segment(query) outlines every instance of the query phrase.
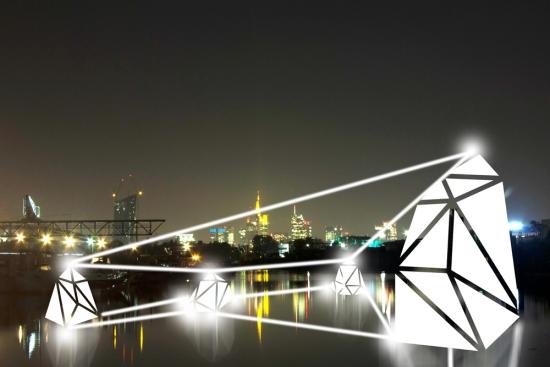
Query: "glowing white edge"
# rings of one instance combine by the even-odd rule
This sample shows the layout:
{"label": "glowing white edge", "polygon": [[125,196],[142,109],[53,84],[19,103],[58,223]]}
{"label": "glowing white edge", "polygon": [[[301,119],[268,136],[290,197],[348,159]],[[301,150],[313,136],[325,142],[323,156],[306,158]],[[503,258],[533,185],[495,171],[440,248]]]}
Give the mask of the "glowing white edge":
{"label": "glowing white edge", "polygon": [[262,324],[269,324],[309,330],[319,331],[356,336],[379,339],[392,339],[392,336],[383,334],[347,329],[323,326],[319,325],[300,323],[268,318],[263,318],[222,312],[218,312],[214,315],[220,317],[245,321],[258,322],[262,322]]}
{"label": "glowing white edge", "polygon": [[[382,229],[377,232],[363,245],[359,248],[351,255],[345,258],[296,262],[289,262],[273,264],[263,264],[237,267],[215,268],[180,268],[172,267],[110,264],[71,263],[71,266],[80,268],[113,270],[140,271],[162,272],[185,273],[218,273],[274,269],[292,268],[301,267],[327,265],[347,262],[352,261],[370,245],[373,241],[382,236],[388,228],[400,219],[418,203],[424,194],[431,186],[431,185],[405,207],[385,225]],[[447,177],[452,170],[460,165],[470,157],[463,154],[461,159],[434,182],[435,183],[440,181]],[[94,257],[99,256],[96,253]],[[77,260],[82,261],[82,258]]]}
{"label": "glowing white edge", "polygon": [[[418,170],[461,158],[465,159],[472,153],[466,152],[461,153],[426,162],[390,172],[357,181],[302,196],[273,204],[261,208],[262,212],[266,212],[335,193],[386,179]],[[135,249],[144,245],[164,240],[170,239],[182,233],[194,232],[199,230],[240,219],[257,214],[256,208],[244,212],[204,223],[135,242],[122,246],[102,251],[79,258],[71,261],[70,265],[75,266],[76,264],[91,260],[94,258],[105,256],[124,251]]]}
{"label": "glowing white edge", "polygon": [[[132,312],[136,311],[164,306],[180,302],[186,302],[191,300],[188,297],[182,296],[156,302],[148,303],[122,308],[106,311],[101,313],[101,316],[104,317]],[[242,299],[258,297],[282,295],[289,294],[319,291],[329,288],[329,284],[321,286],[297,288],[282,290],[257,292],[253,293],[237,294],[230,297],[233,299]]]}
{"label": "glowing white edge", "polygon": [[[223,312],[215,312],[211,314],[219,317],[244,321],[261,322],[265,324],[269,324],[281,326],[333,333],[356,336],[379,339],[389,339],[393,338],[389,335],[340,328],[286,321],[282,320],[249,316]],[[181,316],[191,313],[188,311],[174,311],[155,314],[117,319],[82,324],[69,327],[70,330],[75,330],[102,327],[111,325],[142,321]]]}
{"label": "glowing white edge", "polygon": [[179,302],[184,302],[189,299],[186,297],[175,297],[177,298],[168,299],[161,301],[153,302],[122,308],[106,311],[101,313],[102,318],[103,317],[137,311],[145,309],[160,307],[168,305]]}

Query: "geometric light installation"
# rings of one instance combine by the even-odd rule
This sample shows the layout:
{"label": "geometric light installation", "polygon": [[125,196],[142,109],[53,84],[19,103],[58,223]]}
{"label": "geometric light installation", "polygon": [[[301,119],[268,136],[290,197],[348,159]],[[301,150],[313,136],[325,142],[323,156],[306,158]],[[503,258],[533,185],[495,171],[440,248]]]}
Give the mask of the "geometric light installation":
{"label": "geometric light installation", "polygon": [[229,302],[231,296],[230,293],[230,288],[227,281],[215,274],[208,274],[206,278],[200,281],[198,286],[191,295],[190,300],[196,312],[213,312],[219,310]]}
{"label": "geometric light installation", "polygon": [[344,264],[339,267],[335,280],[332,285],[334,291],[339,295],[356,295],[362,291],[364,287],[363,279],[360,271],[356,265],[352,264]]}
{"label": "geometric light installation", "polygon": [[396,281],[394,336],[402,342],[459,349],[474,350],[486,349],[518,319],[516,281],[507,218],[503,185],[499,176],[482,157],[478,155],[457,167],[443,180],[431,186],[417,205],[400,260],[400,267]]}
{"label": "geometric light installation", "polygon": [[72,326],[97,318],[97,309],[87,280],[79,273],[71,269],[67,269],[59,278],[55,285],[45,317],[49,320],[63,326]]}

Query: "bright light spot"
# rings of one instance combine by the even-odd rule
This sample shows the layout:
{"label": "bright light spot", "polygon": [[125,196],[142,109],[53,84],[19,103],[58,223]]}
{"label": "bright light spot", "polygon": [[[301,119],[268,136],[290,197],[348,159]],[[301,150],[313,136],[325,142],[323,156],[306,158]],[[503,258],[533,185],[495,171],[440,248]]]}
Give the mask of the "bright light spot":
{"label": "bright light spot", "polygon": [[409,230],[407,229],[403,231],[403,234],[406,238],[408,235]]}
{"label": "bright light spot", "polygon": [[144,195],[143,194],[143,191],[139,191],[138,194],[140,196]]}
{"label": "bright light spot", "polygon": [[185,252],[190,251],[192,246],[191,245],[191,244],[187,242],[188,243],[184,243],[183,245],[183,249]]}
{"label": "bright light spot", "polygon": [[138,246],[135,245],[131,247],[132,252],[133,251],[137,251],[138,247]]}
{"label": "bright light spot", "polygon": [[461,141],[460,145],[461,151],[468,153],[469,156],[473,156],[484,153],[486,150],[482,140],[478,137],[469,137]]}
{"label": "bright light spot", "polygon": [[71,235],[72,236],[65,236],[64,241],[64,243],[67,248],[71,248],[75,246],[76,242],[76,239]]}
{"label": "bright light spot", "polygon": [[16,239],[18,243],[20,243],[24,242],[25,238],[25,236],[23,232],[19,232],[17,233],[16,234]]}
{"label": "bright light spot", "polygon": [[521,231],[523,228],[523,226],[522,222],[518,221],[511,221],[507,224],[509,225],[509,230],[514,232],[519,231]]}
{"label": "bright light spot", "polygon": [[99,249],[101,249],[105,247],[106,245],[106,240],[103,238],[99,238],[97,241],[97,245]]}
{"label": "bright light spot", "polygon": [[112,197],[115,198],[116,197],[116,193],[112,193]]}
{"label": "bright light spot", "polygon": [[201,257],[199,254],[193,254],[191,257],[192,260],[196,262],[200,261]]}
{"label": "bright light spot", "polygon": [[95,242],[95,241],[93,237],[89,237],[86,241],[87,245],[89,246],[93,246]]}
{"label": "bright light spot", "polygon": [[47,245],[51,244],[52,240],[52,238],[50,234],[48,233],[42,234],[41,241],[43,245]]}

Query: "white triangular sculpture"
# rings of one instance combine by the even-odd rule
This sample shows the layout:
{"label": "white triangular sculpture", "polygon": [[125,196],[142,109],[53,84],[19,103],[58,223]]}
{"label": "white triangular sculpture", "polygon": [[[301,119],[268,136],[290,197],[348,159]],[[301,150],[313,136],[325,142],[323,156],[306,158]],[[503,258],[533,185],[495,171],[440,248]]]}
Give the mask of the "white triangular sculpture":
{"label": "white triangular sculpture", "polygon": [[487,348],[518,319],[517,290],[502,180],[481,156],[476,156],[450,172],[447,178],[431,186],[417,205],[401,255],[399,272],[396,277],[395,316],[394,329],[395,337],[402,342],[459,349],[481,350]]}
{"label": "white triangular sculpture", "polygon": [[195,311],[200,312],[212,312],[220,310],[223,307],[230,301],[231,293],[228,282],[217,275],[213,274],[208,274],[206,278],[200,281],[198,286],[191,295],[190,299]]}
{"label": "white triangular sculpture", "polygon": [[72,326],[97,318],[97,309],[88,283],[82,275],[71,269],[67,269],[59,278],[55,285],[45,317],[49,320],[62,326]]}
{"label": "white triangular sculpture", "polygon": [[339,267],[335,280],[332,285],[334,291],[339,295],[346,295],[344,296],[357,295],[363,290],[364,286],[363,278],[359,269],[356,265],[352,264],[344,264]]}

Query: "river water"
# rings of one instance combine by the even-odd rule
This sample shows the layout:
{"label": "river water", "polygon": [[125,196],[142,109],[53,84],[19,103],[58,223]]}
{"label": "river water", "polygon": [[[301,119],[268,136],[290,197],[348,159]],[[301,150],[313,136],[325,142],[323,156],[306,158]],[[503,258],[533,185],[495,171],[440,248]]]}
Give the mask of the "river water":
{"label": "river water", "polygon": [[[237,299],[228,306],[227,312],[250,316],[254,321],[235,320],[204,315],[184,316],[126,323],[82,330],[66,331],[43,319],[49,300],[49,294],[0,294],[0,366],[162,366],[174,364],[180,366],[338,366],[342,364],[368,366],[550,366],[550,297],[546,294],[521,292],[522,314],[520,320],[507,330],[488,350],[480,352],[453,351],[450,359],[448,349],[399,344],[384,340],[301,329],[293,326],[269,325],[262,321],[266,318],[379,333],[385,333],[383,324],[366,297],[349,297],[337,296],[330,290],[315,291],[273,296],[261,295],[254,297]],[[318,274],[314,272],[262,271],[237,274],[228,279],[234,294],[281,290],[325,284],[331,279],[331,273]],[[98,308],[103,311],[188,294],[196,285],[196,279],[183,279],[166,286],[150,285],[144,289],[129,287],[93,292]],[[381,311],[381,317],[390,319],[394,310],[394,282],[392,274],[375,274],[365,276],[366,288]],[[175,310],[178,304],[126,314],[126,318]]]}

